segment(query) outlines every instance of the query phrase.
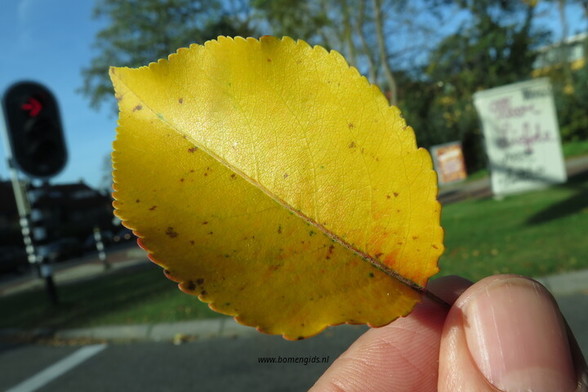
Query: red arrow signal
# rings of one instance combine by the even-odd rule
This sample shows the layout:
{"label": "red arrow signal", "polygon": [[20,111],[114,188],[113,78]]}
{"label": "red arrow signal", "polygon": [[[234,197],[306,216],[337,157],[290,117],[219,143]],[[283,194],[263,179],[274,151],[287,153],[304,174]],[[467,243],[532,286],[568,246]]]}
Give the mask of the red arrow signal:
{"label": "red arrow signal", "polygon": [[36,117],[41,111],[43,107],[40,101],[34,98],[30,97],[31,98],[28,98],[27,102],[21,105],[21,109],[28,111],[30,117]]}

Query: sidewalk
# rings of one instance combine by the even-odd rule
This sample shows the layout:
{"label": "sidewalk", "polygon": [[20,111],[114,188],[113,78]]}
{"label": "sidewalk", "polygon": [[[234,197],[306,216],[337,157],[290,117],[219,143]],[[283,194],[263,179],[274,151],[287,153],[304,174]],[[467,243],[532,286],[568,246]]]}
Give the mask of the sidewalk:
{"label": "sidewalk", "polygon": [[[108,254],[107,258],[110,268],[106,271],[104,264],[98,259],[97,254],[91,254],[80,259],[59,263],[53,264],[54,272],[53,278],[56,284],[60,285],[85,279],[90,279],[105,273],[112,272],[146,262],[146,255],[144,251],[138,247],[134,241],[125,246],[112,250],[107,250]],[[0,276],[0,297],[25,291],[44,288],[44,281],[36,276],[35,272],[32,270],[19,276]]]}

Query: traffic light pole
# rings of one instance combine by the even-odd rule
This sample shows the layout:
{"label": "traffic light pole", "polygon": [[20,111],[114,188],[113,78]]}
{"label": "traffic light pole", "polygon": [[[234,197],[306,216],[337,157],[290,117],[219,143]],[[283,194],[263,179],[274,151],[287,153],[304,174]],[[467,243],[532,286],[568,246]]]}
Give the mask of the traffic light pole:
{"label": "traffic light pole", "polygon": [[19,178],[18,172],[15,168],[12,159],[12,150],[8,138],[4,117],[4,113],[0,109],[0,130],[2,134],[6,157],[9,170],[18,213],[21,230],[29,263],[33,265],[44,280],[47,293],[52,304],[57,305],[59,301],[56,287],[53,279],[52,266],[41,261],[37,254],[31,234],[30,215],[30,206],[26,192]]}

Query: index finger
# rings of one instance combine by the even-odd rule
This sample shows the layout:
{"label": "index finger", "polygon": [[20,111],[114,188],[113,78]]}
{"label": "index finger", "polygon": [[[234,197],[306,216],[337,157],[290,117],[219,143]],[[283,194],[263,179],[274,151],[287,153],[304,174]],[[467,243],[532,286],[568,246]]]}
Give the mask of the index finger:
{"label": "index finger", "polygon": [[[342,354],[323,375],[310,390],[314,392],[336,391],[341,392],[394,390],[405,391],[437,391],[439,345],[443,326],[447,312],[443,307],[425,298],[421,304],[417,305],[410,315],[399,319],[384,327],[370,329]],[[452,303],[471,283],[463,278],[455,277],[444,277],[431,282],[429,289],[447,302]]]}

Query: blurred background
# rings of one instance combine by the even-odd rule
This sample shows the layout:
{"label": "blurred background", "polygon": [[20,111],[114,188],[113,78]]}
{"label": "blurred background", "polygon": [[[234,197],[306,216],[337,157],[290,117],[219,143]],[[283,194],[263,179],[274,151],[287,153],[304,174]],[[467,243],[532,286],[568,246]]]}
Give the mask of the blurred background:
{"label": "blurred background", "polygon": [[[193,43],[202,43],[219,35],[236,36],[288,35],[339,52],[371,82],[379,87],[392,105],[397,105],[416,134],[418,145],[434,151],[455,145],[460,147],[434,163],[458,154],[460,168],[439,181],[447,250],[440,260],[441,274],[458,274],[474,280],[494,273],[516,273],[539,277],[579,273],[588,268],[588,69],[588,1],[580,0],[198,0],[0,0],[0,94],[19,81],[35,81],[49,88],[58,103],[68,162],[49,178],[41,179],[17,171],[18,185],[28,197],[31,209],[38,211],[48,234],[41,262],[50,266],[58,290],[47,298],[47,275],[29,264],[13,188],[14,174],[8,163],[5,145],[0,152],[0,329],[32,330],[39,327],[57,329],[178,322],[219,317],[163,279],[160,270],[146,262],[132,235],[112,216],[110,150],[116,127],[116,104],[107,71],[109,66],[141,67]],[[482,121],[474,103],[474,94],[497,87],[545,78],[550,82],[558,127],[557,134],[567,180],[530,192],[497,197],[491,185],[491,170]],[[584,302],[588,286],[580,290]]]}
{"label": "blurred background", "polygon": [[[588,3],[577,0],[508,1],[376,0],[232,0],[220,1],[162,0],[124,1],[25,0],[15,1],[2,0],[3,11],[0,17],[0,44],[4,52],[0,64],[0,88],[4,91],[15,82],[29,80],[40,82],[52,91],[59,104],[69,159],[64,169],[50,179],[54,192],[37,202],[52,218],[50,223],[56,236],[63,240],[63,254],[53,257],[66,258],[68,253],[79,254],[92,247],[93,228],[100,227],[107,243],[129,236],[116,222],[112,222],[109,210],[111,185],[110,150],[116,127],[116,106],[107,70],[110,65],[136,67],[165,57],[179,48],[223,35],[236,36],[287,35],[339,51],[373,83],[379,86],[393,105],[398,105],[407,121],[416,131],[418,145],[427,148],[451,142],[459,142],[468,179],[488,176],[488,162],[480,120],[471,97],[478,91],[540,77],[548,77],[552,85],[564,155],[570,157],[588,153],[588,117],[586,112],[588,72],[585,59]],[[4,250],[0,259],[0,270],[10,269],[21,240],[4,151],[0,151],[0,246]]]}

